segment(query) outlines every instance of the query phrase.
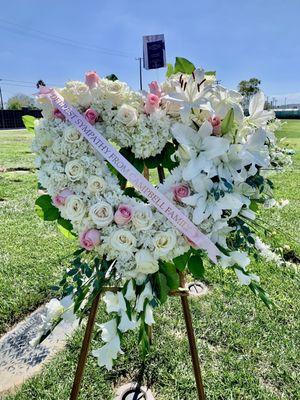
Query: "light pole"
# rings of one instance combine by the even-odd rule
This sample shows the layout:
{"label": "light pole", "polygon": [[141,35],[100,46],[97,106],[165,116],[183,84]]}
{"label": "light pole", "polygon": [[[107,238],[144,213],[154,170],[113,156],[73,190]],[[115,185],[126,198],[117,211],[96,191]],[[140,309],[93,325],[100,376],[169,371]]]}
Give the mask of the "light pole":
{"label": "light pole", "polygon": [[142,92],[143,88],[142,73],[142,59],[143,59],[142,57],[139,57],[135,59],[139,61],[139,71],[140,85],[140,89]]}

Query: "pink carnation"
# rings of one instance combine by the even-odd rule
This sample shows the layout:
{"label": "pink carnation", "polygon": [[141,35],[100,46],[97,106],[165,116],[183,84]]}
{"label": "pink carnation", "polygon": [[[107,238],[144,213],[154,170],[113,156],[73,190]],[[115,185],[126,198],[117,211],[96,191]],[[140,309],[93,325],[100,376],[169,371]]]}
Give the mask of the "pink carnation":
{"label": "pink carnation", "polygon": [[177,184],[172,187],[173,193],[173,197],[175,201],[180,202],[181,202],[183,198],[188,197],[190,194],[190,189],[188,185],[184,183],[179,183],[181,184]]}
{"label": "pink carnation", "polygon": [[55,110],[54,108],[53,115],[54,117],[62,120],[63,122],[65,119],[65,117],[63,113],[57,108]]}
{"label": "pink carnation", "polygon": [[84,248],[89,251],[94,249],[93,248],[97,245],[100,244],[100,232],[96,229],[91,229],[81,233],[79,237],[80,245]]}
{"label": "pink carnation", "polygon": [[159,97],[159,99],[162,95],[162,92],[160,87],[157,81],[153,81],[147,86],[149,86],[150,92],[151,93]]}
{"label": "pink carnation", "polygon": [[120,204],[114,216],[114,221],[119,225],[124,225],[128,223],[132,219],[133,213],[132,207],[128,205],[124,204]]}
{"label": "pink carnation", "polygon": [[63,205],[65,205],[65,203],[68,197],[74,194],[74,192],[73,192],[67,188],[65,188],[56,195],[52,200],[53,200],[53,204],[57,207],[59,207]]}
{"label": "pink carnation", "polygon": [[98,82],[99,82],[100,78],[96,72],[94,71],[88,71],[85,75],[85,82],[87,86],[91,89],[97,86]]}
{"label": "pink carnation", "polygon": [[95,124],[98,117],[98,115],[97,111],[91,108],[90,108],[86,110],[84,114],[85,118],[89,123],[93,125]]}

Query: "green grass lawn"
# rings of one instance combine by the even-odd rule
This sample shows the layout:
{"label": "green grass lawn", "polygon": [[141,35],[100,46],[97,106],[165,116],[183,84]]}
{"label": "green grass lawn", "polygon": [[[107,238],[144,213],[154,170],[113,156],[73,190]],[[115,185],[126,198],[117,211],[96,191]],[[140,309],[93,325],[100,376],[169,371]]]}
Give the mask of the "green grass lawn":
{"label": "green grass lawn", "polygon": [[[209,294],[203,298],[190,300],[208,400],[275,400],[280,399],[293,400],[300,399],[299,378],[299,311],[300,307],[299,290],[299,268],[279,266],[272,263],[259,262],[251,267],[253,271],[261,276],[262,283],[278,306],[270,311],[246,289],[238,286],[231,275],[212,268],[206,271],[206,282],[210,288]],[[32,172],[0,172],[0,197],[4,199],[0,204],[1,221],[0,236],[1,249],[0,262],[0,329],[4,330],[10,324],[35,307],[49,296],[49,286],[54,283],[65,265],[60,259],[71,252],[73,244],[63,239],[49,223],[44,223],[35,216],[33,206],[36,195],[36,178]],[[121,383],[135,380],[143,369],[143,382],[151,386],[157,400],[196,400],[196,394],[179,298],[172,298],[157,312],[154,330],[154,344],[144,366],[138,357],[135,336],[130,334],[124,346],[125,355],[119,358],[113,371],[108,372],[96,366],[96,359],[89,357],[80,400],[112,400],[114,396],[113,387]],[[290,199],[290,204],[282,210],[261,210],[261,216],[271,228],[271,235],[265,240],[275,248],[289,245],[293,253],[300,255],[299,219],[300,215],[300,153],[295,156],[295,169],[273,176],[276,199]],[[36,377],[30,380],[15,395],[9,396],[5,400],[67,400],[70,390],[82,339],[82,331],[79,331],[62,352]],[[29,149],[31,136],[23,131],[13,132],[0,132],[0,167],[31,166],[33,157]],[[287,138],[289,144],[300,151],[300,121],[288,121],[278,136]],[[99,320],[104,319],[103,306],[99,313]],[[94,339],[93,347],[101,345],[98,339]]]}

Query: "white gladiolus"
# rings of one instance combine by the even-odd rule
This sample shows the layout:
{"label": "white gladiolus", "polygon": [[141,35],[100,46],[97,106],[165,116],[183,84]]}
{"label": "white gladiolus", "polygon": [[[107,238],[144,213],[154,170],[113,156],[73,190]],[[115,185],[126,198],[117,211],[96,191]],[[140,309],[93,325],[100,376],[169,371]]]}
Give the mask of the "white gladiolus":
{"label": "white gladiolus", "polygon": [[100,367],[105,366],[107,370],[111,371],[113,364],[113,360],[117,359],[118,355],[119,354],[123,354],[123,350],[122,352],[120,344],[120,339],[118,335],[116,335],[112,340],[99,349],[95,350],[92,351],[92,355],[98,359],[98,364]]}
{"label": "white gladiolus", "polygon": [[152,274],[158,271],[159,267],[158,262],[158,260],[153,257],[149,250],[139,250],[135,255],[136,267],[136,271],[139,273],[148,274]]}
{"label": "white gladiolus", "polygon": [[153,314],[153,309],[148,303],[145,310],[145,323],[150,326],[155,323],[154,319]]}

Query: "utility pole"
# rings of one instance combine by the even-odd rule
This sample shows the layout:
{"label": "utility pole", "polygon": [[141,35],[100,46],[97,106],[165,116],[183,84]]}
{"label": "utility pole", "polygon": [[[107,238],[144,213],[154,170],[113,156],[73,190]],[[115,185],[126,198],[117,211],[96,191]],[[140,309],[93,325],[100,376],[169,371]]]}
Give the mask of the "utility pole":
{"label": "utility pole", "polygon": [[140,85],[140,89],[142,92],[143,88],[142,71],[142,62],[143,58],[141,57],[139,57],[135,59],[139,61],[139,73]]}

